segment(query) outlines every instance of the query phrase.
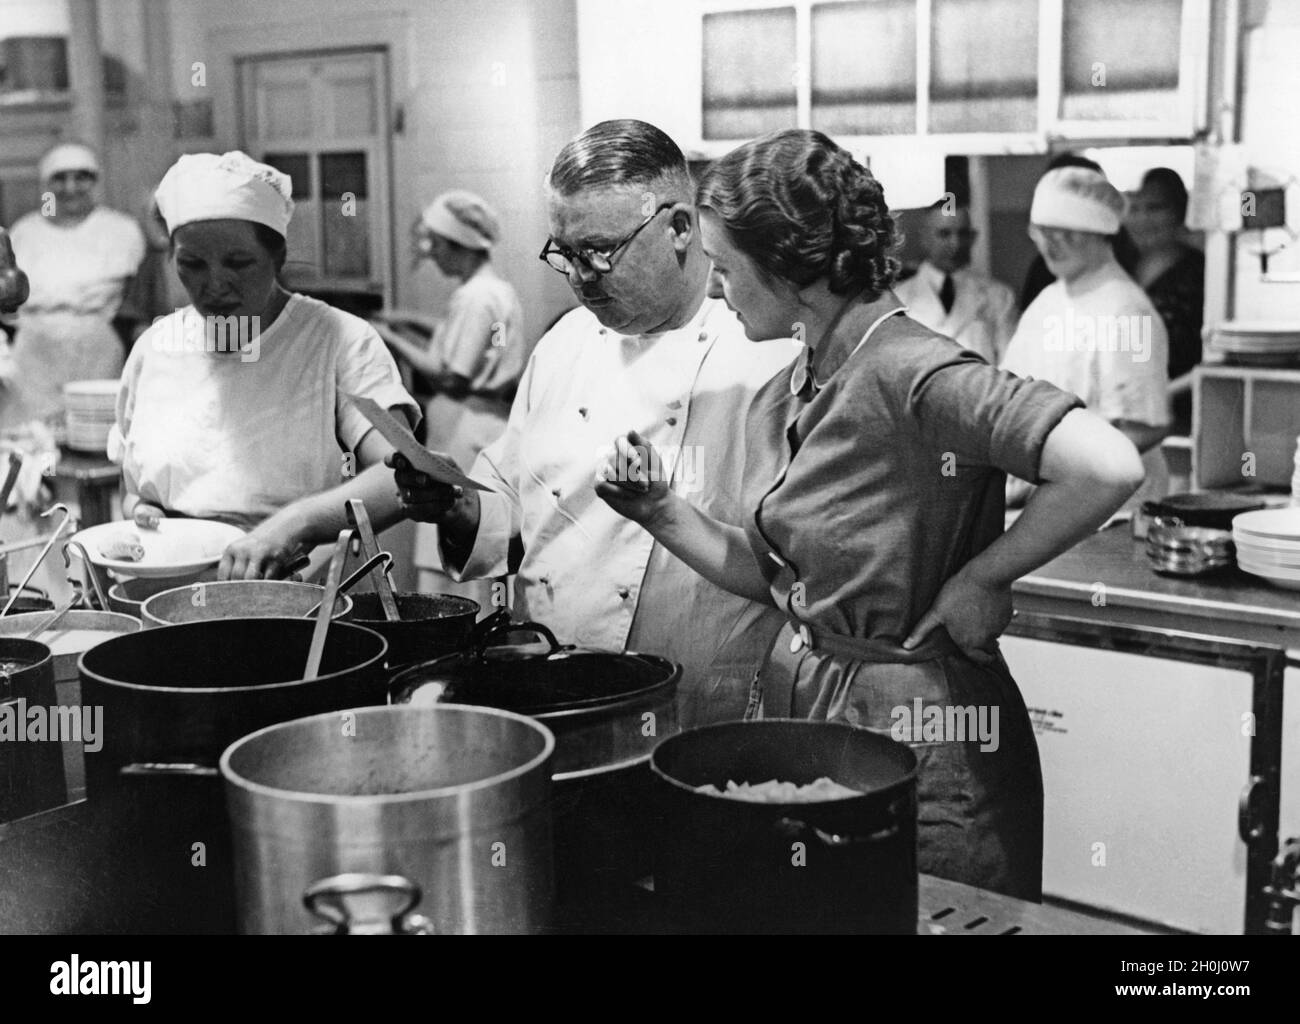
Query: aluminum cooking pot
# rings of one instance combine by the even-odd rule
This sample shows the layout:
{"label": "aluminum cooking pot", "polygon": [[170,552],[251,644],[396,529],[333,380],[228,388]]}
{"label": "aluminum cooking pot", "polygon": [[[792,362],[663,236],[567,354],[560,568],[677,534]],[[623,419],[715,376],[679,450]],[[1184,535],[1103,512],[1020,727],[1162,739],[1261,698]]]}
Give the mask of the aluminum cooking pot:
{"label": "aluminum cooking pot", "polygon": [[[145,628],[216,619],[241,618],[289,618],[302,617],[323,599],[324,587],[316,584],[279,580],[232,580],[217,582],[198,582],[160,592],[145,599],[139,613]],[[345,594],[336,599],[332,618],[345,618],[352,610],[352,600]]]}
{"label": "aluminum cooking pot", "polygon": [[240,930],[245,933],[392,932],[487,934],[540,932],[549,924],[553,897],[550,778],[555,739],[547,728],[525,717],[492,709],[441,705],[432,708],[388,707],[314,716],[262,729],[230,745],[221,758],[235,843]]}

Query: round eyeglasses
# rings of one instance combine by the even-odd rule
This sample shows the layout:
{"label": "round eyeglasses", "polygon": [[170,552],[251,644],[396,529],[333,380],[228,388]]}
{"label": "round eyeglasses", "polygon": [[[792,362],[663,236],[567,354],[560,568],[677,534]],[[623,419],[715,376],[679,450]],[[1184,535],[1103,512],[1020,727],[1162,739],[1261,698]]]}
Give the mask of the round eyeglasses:
{"label": "round eyeglasses", "polygon": [[648,216],[629,234],[607,250],[583,249],[572,249],[557,243],[549,237],[538,257],[558,272],[567,275],[571,274],[576,264],[580,264],[597,276],[609,273],[612,269],[615,256],[633,241],[636,236],[662,212],[675,206],[675,201],[662,204]]}

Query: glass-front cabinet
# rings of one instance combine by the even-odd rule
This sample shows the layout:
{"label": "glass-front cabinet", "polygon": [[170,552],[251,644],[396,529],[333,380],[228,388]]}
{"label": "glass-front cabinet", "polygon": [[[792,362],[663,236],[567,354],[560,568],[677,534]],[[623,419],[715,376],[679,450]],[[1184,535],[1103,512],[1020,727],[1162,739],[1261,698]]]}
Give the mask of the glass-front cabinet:
{"label": "glass-front cabinet", "polygon": [[797,126],[820,129],[841,139],[928,135],[941,148],[970,153],[1040,152],[1049,139],[1096,140],[1189,139],[1204,127],[1212,0],[699,0],[702,89],[699,142],[702,155],[725,151],[737,142],[773,128]]}

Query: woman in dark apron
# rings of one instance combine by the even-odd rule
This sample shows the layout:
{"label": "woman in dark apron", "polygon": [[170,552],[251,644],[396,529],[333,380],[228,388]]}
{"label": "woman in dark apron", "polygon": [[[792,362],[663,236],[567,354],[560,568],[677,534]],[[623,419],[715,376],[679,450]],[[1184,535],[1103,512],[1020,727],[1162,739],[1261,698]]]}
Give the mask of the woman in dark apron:
{"label": "woman in dark apron", "polygon": [[[652,471],[656,455],[634,434],[619,438],[596,486],[599,494],[707,578],[737,593],[778,604],[788,618],[755,682],[750,715],[838,721],[887,732],[911,746],[918,757],[920,871],[1028,899],[1041,899],[1042,780],[1036,745],[1023,700],[998,650],[997,639],[1011,618],[1011,583],[1094,531],[1142,481],[1141,461],[1126,438],[1064,391],[1007,374],[910,319],[893,293],[895,232],[880,186],[863,166],[821,133],[793,129],[747,143],[708,169],[697,194],[704,247],[714,262],[709,294],[727,299],[754,342],[796,334],[808,344],[800,358],[757,393],[747,420],[746,505],[753,510],[744,531],[711,521],[666,490]],[[1003,534],[1005,475],[1041,483],[1017,524]]]}

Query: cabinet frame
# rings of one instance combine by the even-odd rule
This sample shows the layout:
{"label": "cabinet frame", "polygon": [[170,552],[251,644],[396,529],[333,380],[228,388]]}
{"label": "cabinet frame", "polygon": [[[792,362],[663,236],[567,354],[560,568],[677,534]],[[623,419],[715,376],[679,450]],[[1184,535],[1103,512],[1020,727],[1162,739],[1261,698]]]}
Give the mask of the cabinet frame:
{"label": "cabinet frame", "polygon": [[[931,36],[933,0],[915,0],[917,85],[915,135],[837,135],[837,142],[858,153],[913,141],[919,136],[941,151],[971,155],[1040,154],[1049,151],[1051,141],[1188,141],[1207,128],[1212,0],[1182,0],[1181,43],[1177,116],[1167,120],[1071,120],[1060,116],[1062,89],[1064,0],[1038,0],[1039,19],[1037,128],[1029,132],[930,133],[928,127],[930,110]],[[856,0],[700,0],[700,25],[705,15],[777,8],[793,8],[796,15],[796,99],[798,127],[811,128],[812,7]],[[702,103],[695,122],[699,127],[690,155],[702,159],[716,159],[747,139],[703,139]],[[703,32],[698,32],[697,64],[703,65]]]}

